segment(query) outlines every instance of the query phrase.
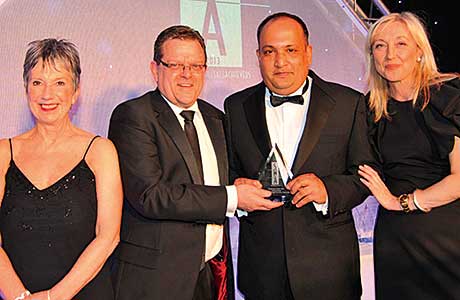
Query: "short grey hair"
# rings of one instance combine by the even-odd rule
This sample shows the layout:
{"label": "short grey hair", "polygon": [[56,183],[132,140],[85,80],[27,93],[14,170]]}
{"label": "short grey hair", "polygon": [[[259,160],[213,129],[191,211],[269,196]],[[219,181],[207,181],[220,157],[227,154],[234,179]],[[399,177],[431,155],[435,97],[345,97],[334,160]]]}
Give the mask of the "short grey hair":
{"label": "short grey hair", "polygon": [[59,61],[65,65],[72,75],[73,82],[75,91],[78,87],[80,82],[80,77],[81,71],[79,54],[76,45],[64,39],[62,39],[46,38],[48,39],[36,40],[29,43],[24,62],[23,69],[23,75],[24,85],[27,92],[27,87],[30,77],[30,72],[37,64],[41,58],[43,64],[49,64],[53,66]]}

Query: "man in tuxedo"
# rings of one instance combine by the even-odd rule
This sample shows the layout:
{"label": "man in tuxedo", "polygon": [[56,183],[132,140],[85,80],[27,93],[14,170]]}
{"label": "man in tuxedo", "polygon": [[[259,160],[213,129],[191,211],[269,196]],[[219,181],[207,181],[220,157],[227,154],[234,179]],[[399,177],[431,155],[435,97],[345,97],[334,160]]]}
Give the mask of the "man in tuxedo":
{"label": "man in tuxedo", "polygon": [[304,22],[297,16],[286,13],[279,13],[268,16],[259,26],[257,33],[259,47],[256,51],[263,82],[232,95],[225,100],[231,179],[236,179],[235,184],[252,184],[259,188],[258,174],[273,146],[277,145],[283,159],[277,158],[280,165],[282,160],[293,173],[292,180],[288,180],[287,172],[281,174],[292,196],[282,207],[262,212],[250,212],[240,219],[240,231],[238,273],[238,287],[248,300],[258,299],[263,300],[310,299],[335,300],[360,299],[361,290],[358,241],[350,210],[368,197],[368,190],[360,182],[356,167],[363,162],[372,163],[373,157],[366,135],[367,128],[365,102],[361,94],[347,87],[324,81],[309,69],[312,59],[312,47],[308,41],[308,31]]}
{"label": "man in tuxedo", "polygon": [[244,209],[270,209],[278,205],[264,198],[271,193],[250,185],[234,186],[224,186],[228,180],[228,165],[222,112],[198,98],[203,86],[206,68],[206,53],[204,41],[198,32],[187,26],[172,26],[161,32],[155,41],[154,58],[150,66],[153,77],[157,84],[157,90],[120,104],[113,112],[110,123],[109,136],[115,144],[119,153],[125,198],[121,237],[121,241],[116,254],[115,293],[118,300],[194,299],[199,300],[232,299],[232,274],[228,243],[223,227],[226,217],[232,216],[237,207]]}

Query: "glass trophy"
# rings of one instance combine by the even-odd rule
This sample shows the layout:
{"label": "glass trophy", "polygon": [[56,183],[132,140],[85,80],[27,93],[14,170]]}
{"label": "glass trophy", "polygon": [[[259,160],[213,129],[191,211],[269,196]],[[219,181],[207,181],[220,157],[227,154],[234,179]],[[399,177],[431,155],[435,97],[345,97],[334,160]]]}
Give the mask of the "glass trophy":
{"label": "glass trophy", "polygon": [[263,186],[263,188],[272,192],[272,194],[269,199],[273,201],[280,202],[287,202],[292,200],[292,196],[289,190],[285,186],[281,173],[282,172],[287,175],[288,181],[292,178],[292,173],[287,167],[284,159],[278,146],[275,144],[272,148],[265,162],[261,168],[258,173],[258,179]]}

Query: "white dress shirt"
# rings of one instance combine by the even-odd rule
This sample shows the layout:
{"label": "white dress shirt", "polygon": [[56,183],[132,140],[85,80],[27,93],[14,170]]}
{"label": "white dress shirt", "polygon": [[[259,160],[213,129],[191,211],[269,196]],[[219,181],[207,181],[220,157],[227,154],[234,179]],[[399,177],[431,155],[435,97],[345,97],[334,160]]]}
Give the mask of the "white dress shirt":
{"label": "white dress shirt", "polygon": [[[197,133],[202,161],[204,181],[204,185],[216,186],[221,185],[219,175],[217,160],[210,136],[196,101],[191,107],[185,109],[177,106],[170,102],[163,95],[163,97],[172,109],[183,130],[185,122],[184,119],[180,114],[183,110],[190,110],[195,112],[193,122],[196,129]],[[223,237],[223,226],[215,224],[206,224],[205,247],[205,262],[217,255],[222,247]],[[237,207],[237,192],[235,186],[226,186],[227,194],[227,209],[226,216],[231,217],[233,216]]]}
{"label": "white dress shirt", "polygon": [[[291,171],[294,162],[307,119],[307,115],[311,97],[312,78],[308,76],[309,85],[308,89],[303,95],[304,101],[303,105],[287,102],[277,107],[273,107],[270,101],[270,91],[266,87],[265,98],[265,110],[267,125],[272,146],[277,144],[288,167]],[[313,203],[317,211],[327,215],[328,203],[327,198],[324,204]],[[296,91],[289,95],[273,95],[280,96],[288,96],[301,95],[306,82]],[[279,169],[285,185],[288,179],[288,173],[282,168]],[[280,161],[279,156],[276,160]]]}

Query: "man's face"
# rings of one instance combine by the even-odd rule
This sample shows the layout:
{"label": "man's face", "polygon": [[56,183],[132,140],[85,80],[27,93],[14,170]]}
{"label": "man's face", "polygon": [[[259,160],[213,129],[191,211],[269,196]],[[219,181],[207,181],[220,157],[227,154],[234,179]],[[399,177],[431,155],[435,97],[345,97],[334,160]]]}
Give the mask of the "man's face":
{"label": "man's face", "polygon": [[[198,41],[192,40],[170,39],[165,42],[162,46],[162,51],[163,55],[161,61],[170,66],[168,67],[162,63],[158,64],[152,60],[151,65],[151,71],[161,93],[172,103],[183,108],[188,108],[195,103],[202,90],[204,83],[205,73],[206,67],[198,68],[205,64],[205,54]],[[177,66],[171,68],[171,64]]]}
{"label": "man's face", "polygon": [[308,45],[303,31],[301,25],[294,20],[286,17],[281,17],[267,23],[263,28],[260,35],[259,48],[257,52],[261,74],[266,85],[273,92],[280,95],[288,95],[294,92],[300,88],[306,79],[311,62],[312,52],[311,45]]}

